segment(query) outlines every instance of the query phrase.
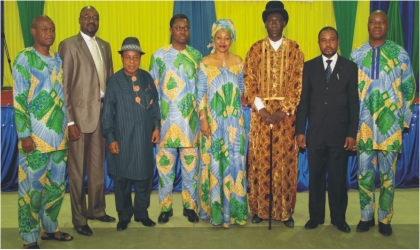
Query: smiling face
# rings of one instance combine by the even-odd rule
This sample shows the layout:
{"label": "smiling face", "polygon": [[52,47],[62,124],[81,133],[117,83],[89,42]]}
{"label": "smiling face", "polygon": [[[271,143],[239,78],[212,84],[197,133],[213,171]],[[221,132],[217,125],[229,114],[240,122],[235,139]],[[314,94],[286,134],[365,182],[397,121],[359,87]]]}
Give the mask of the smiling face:
{"label": "smiling face", "polygon": [[335,31],[333,30],[324,30],[319,34],[319,38],[318,42],[321,52],[325,57],[330,58],[335,55],[338,49],[339,40]]}
{"label": "smiling face", "polygon": [[82,10],[82,11],[79,18],[80,30],[85,34],[91,37],[94,37],[99,28],[99,15],[97,11],[92,7],[87,7]]}
{"label": "smiling face", "polygon": [[265,27],[268,33],[269,38],[273,41],[277,41],[281,39],[283,30],[286,25],[286,23],[281,14],[277,13],[273,13],[269,15],[268,15],[267,19],[265,22]]}
{"label": "smiling face", "polygon": [[170,29],[170,31],[172,38],[172,45],[176,48],[184,49],[186,45],[189,38],[190,32],[190,25],[186,18],[177,18]]}
{"label": "smiling face", "polygon": [[228,52],[232,42],[232,37],[230,33],[230,32],[225,29],[221,28],[223,29],[220,29],[215,33],[213,41],[218,52]]}
{"label": "smiling face", "polygon": [[386,36],[388,29],[388,19],[387,15],[383,12],[379,11],[375,12],[373,12],[369,17],[368,25],[369,39],[371,43],[375,43],[376,45],[380,45],[384,43],[386,40]]}
{"label": "smiling face", "polygon": [[32,27],[31,30],[31,34],[33,35],[35,43],[35,46],[46,47],[48,48],[54,43],[55,39],[55,26],[51,19],[44,17],[40,17],[34,22]]}

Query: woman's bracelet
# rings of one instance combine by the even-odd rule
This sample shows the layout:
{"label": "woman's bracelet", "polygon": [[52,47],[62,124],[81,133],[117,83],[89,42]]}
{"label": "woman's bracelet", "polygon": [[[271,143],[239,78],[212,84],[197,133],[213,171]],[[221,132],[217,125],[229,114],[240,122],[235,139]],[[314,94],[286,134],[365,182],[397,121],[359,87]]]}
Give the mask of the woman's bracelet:
{"label": "woman's bracelet", "polygon": [[205,118],[205,115],[203,115],[199,117],[200,121],[204,118]]}

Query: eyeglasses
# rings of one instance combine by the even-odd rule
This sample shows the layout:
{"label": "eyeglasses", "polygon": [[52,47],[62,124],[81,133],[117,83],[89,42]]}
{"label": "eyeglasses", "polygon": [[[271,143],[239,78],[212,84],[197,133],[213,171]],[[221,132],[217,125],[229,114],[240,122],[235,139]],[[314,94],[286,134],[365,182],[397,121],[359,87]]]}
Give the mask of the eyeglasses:
{"label": "eyeglasses", "polygon": [[189,31],[190,29],[190,27],[188,26],[183,26],[185,27],[181,26],[174,26],[176,27],[172,27],[177,31],[182,31],[180,30]]}
{"label": "eyeglasses", "polygon": [[88,21],[92,20],[96,22],[99,21],[99,17],[97,16],[89,16],[88,15],[80,17],[82,18],[86,21]]}

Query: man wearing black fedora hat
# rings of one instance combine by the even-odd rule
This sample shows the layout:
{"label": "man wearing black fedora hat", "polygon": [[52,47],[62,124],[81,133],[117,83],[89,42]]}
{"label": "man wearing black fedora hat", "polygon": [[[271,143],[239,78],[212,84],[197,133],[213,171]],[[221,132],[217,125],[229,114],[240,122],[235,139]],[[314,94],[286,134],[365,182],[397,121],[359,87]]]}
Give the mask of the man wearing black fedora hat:
{"label": "man wearing black fedora hat", "polygon": [[[108,171],[114,178],[115,201],[119,220],[117,227],[118,231],[125,230],[133,215],[135,221],[140,222],[145,226],[154,226],[155,222],[149,218],[147,210],[150,204],[150,197],[152,186],[154,169],[153,144],[160,141],[160,110],[158,102],[158,94],[154,83],[149,73],[139,68],[141,57],[144,53],[137,38],[129,37],[124,40],[120,51],[123,67],[107,81],[107,92],[105,97],[102,118],[102,135],[106,138],[108,167]],[[133,182],[135,189],[134,207],[131,196],[131,186]]]}
{"label": "man wearing black fedora hat", "polygon": [[272,132],[272,172],[273,182],[272,186],[273,202],[272,219],[283,221],[287,227],[294,227],[294,221],[292,217],[296,201],[297,177],[297,149],[294,139],[295,114],[299,100],[302,87],[302,76],[304,56],[297,43],[283,36],[282,33],[288,22],[289,16],[281,1],[271,1],[266,4],[266,10],[261,14],[269,37],[254,43],[247,54],[244,69],[244,77],[245,91],[248,102],[252,103],[253,109],[251,115],[248,159],[249,163],[248,175],[250,188],[249,199],[249,205],[254,216],[251,222],[258,223],[268,218],[270,190],[270,179],[270,125],[274,125]]}

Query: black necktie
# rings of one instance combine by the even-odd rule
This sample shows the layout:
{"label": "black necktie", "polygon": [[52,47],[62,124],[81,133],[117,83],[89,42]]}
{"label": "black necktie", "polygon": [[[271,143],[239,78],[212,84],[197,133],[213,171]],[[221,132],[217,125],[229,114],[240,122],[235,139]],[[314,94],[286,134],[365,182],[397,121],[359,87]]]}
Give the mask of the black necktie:
{"label": "black necktie", "polygon": [[328,64],[326,70],[326,76],[327,82],[329,81],[332,73],[331,64],[332,60],[326,60],[327,64]]}

